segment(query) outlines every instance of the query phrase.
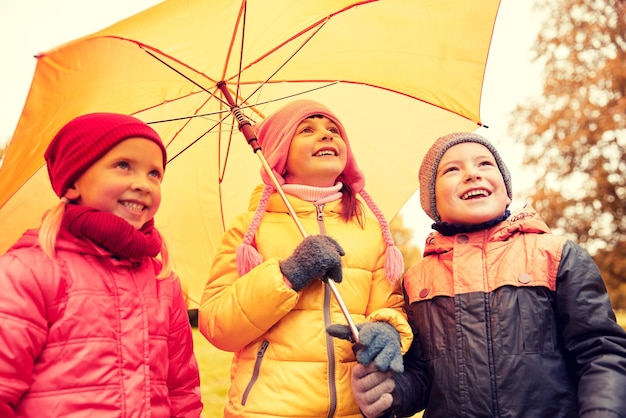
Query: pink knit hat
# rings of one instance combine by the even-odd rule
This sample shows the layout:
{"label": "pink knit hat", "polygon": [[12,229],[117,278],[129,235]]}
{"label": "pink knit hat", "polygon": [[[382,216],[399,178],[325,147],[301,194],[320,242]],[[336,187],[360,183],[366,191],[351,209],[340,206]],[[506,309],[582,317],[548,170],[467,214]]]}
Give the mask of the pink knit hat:
{"label": "pink knit hat", "polygon": [[[340,134],[346,145],[347,151],[347,160],[345,168],[336,181],[349,185],[355,194],[360,194],[363,199],[376,217],[381,227],[384,239],[387,245],[387,255],[385,263],[387,277],[394,283],[403,273],[403,263],[402,256],[399,250],[394,244],[387,221],[369,194],[364,190],[365,178],[358,166],[350,145],[346,131],[335,114],[322,104],[311,100],[297,100],[289,103],[253,127],[263,154],[280,185],[285,184],[284,176],[289,149],[297,127],[305,119],[314,115],[322,115],[333,121],[340,130]],[[275,189],[267,173],[261,167],[261,174],[265,187],[254,216],[241,244],[237,250],[237,263],[239,274],[243,275],[264,260],[252,245],[253,240],[266,207],[270,195]]]}
{"label": "pink knit hat", "polygon": [[[359,193],[364,188],[365,178],[358,166],[351,149],[345,129],[336,116],[326,106],[311,100],[296,100],[286,105],[253,127],[265,157],[280,185],[286,183],[282,176],[285,172],[288,152],[297,127],[305,119],[314,115],[322,115],[335,122],[340,131],[340,135],[346,144],[348,156],[346,166],[338,181],[349,184],[355,193]],[[272,185],[268,175],[262,167],[261,175],[265,184]]]}
{"label": "pink knit hat", "polygon": [[61,128],[50,143],[44,155],[47,165],[49,177],[54,191],[59,197],[63,197],[69,188],[90,166],[123,140],[130,138],[139,137],[151,140],[159,146],[163,154],[163,167],[165,168],[167,161],[167,156],[165,148],[160,137],[152,128],[142,121],[131,116],[113,113],[93,113],[76,117]]}

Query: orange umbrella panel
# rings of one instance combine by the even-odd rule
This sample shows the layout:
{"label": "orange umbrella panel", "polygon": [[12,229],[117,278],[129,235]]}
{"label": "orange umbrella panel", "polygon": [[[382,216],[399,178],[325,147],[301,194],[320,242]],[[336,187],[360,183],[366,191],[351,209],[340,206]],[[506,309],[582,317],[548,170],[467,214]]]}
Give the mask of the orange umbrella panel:
{"label": "orange umbrella panel", "polygon": [[247,209],[252,188],[260,182],[260,163],[245,140],[220,87],[227,89],[243,116],[254,124],[295,96],[324,102],[341,118],[367,182],[366,187],[390,220],[418,188],[417,170],[422,156],[436,138],[453,131],[471,131],[481,124],[479,113],[484,74],[499,1],[487,0],[479,2],[392,0],[364,1],[330,0],[297,3],[290,0],[168,0],[93,34],[71,41],[38,56],[38,62],[26,102],[0,171],[0,251],[4,252],[27,228],[38,227],[43,211],[58,202],[49,184],[42,154],[55,133],[67,122],[80,114],[106,111],[133,115],[149,123],[162,137],[170,157],[163,185],[163,201],[155,222],[170,245],[174,264],[188,295],[190,307],[197,307],[215,251],[226,227],[235,215]]}

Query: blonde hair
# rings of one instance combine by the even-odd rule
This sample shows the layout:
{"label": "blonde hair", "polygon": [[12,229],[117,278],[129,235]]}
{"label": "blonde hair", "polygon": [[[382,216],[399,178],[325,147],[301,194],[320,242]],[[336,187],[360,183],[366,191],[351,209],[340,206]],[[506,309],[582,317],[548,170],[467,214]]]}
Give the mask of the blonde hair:
{"label": "blonde hair", "polygon": [[[43,253],[52,259],[56,261],[55,252],[55,247],[56,241],[60,228],[66,204],[69,202],[67,198],[63,197],[57,205],[45,213],[40,226],[38,234],[38,241]],[[172,276],[172,269],[171,260],[169,256],[169,251],[165,239],[161,236],[162,241],[160,253],[162,266],[161,271],[157,274],[156,278],[160,280]]]}

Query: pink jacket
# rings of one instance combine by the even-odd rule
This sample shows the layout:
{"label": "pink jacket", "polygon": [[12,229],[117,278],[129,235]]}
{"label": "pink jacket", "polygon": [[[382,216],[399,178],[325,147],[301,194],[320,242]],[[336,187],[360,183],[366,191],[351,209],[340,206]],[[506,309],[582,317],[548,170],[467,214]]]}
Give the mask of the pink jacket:
{"label": "pink jacket", "polygon": [[118,260],[90,242],[67,234],[57,240],[57,263],[45,256],[37,245],[37,230],[27,232],[0,260],[0,416],[5,417],[200,417],[201,408],[198,367],[193,352],[192,335],[179,281],[174,278],[162,280],[154,279],[158,261],[149,258],[142,261]]}

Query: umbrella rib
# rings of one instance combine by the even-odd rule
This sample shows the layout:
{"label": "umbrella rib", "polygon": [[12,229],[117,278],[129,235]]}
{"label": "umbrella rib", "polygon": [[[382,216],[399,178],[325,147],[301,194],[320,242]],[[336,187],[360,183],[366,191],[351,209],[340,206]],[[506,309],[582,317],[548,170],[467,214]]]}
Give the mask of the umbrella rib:
{"label": "umbrella rib", "polygon": [[[311,28],[316,27],[318,28],[303,44],[296,52],[297,53],[327,22],[329,20],[333,17],[349,10],[350,9],[366,4],[381,1],[379,0],[365,0],[360,2],[356,2],[344,8],[328,15],[325,18],[315,22],[311,25],[300,32],[294,35],[287,40],[274,47],[267,52],[261,55],[245,67],[248,68],[253,65],[262,60],[269,55],[270,55],[278,49],[279,49],[287,43],[303,34],[304,33],[308,32]],[[295,54],[295,53],[282,65],[284,66]]]}
{"label": "umbrella rib", "polygon": [[[294,52],[268,77],[244,99],[242,97],[242,102],[249,102],[250,98],[256,94],[264,85],[269,83],[275,75],[297,55],[325,25],[332,16],[332,15],[324,19],[323,22],[316,26],[316,30],[310,34]],[[230,104],[216,95],[201,84],[195,81],[154,53],[143,44],[136,43],[142,50],[156,60],[208,94],[226,106]],[[239,70],[238,69],[236,88],[235,93],[236,97],[241,97],[239,93],[240,83],[240,77],[242,72],[245,31],[245,18],[246,14],[244,9],[243,16],[242,45],[240,49]],[[281,100],[324,88],[331,86],[338,83],[338,81],[333,81],[325,85],[305,91],[281,98]],[[174,120],[188,118],[193,118],[199,116],[206,116],[208,114],[169,119]],[[277,100],[270,100],[265,103],[273,102]],[[243,106],[244,109],[250,106]],[[367,3],[372,0],[362,2]],[[232,50],[232,46],[229,50]]]}
{"label": "umbrella rib", "polygon": [[[228,115],[224,117],[217,122],[215,124],[194,140],[169,159],[168,162],[169,163],[179,156],[204,137],[206,135],[210,132],[217,126],[218,126],[226,119],[231,115],[229,113]],[[201,115],[196,115],[199,116]],[[192,116],[195,117],[197,116]],[[188,117],[191,118],[193,117]]]}
{"label": "umbrella rib", "polygon": [[[300,50],[309,43],[312,38],[323,28],[331,16],[327,17],[321,24],[317,25],[316,30],[312,32],[292,54],[264,81],[259,83],[259,86],[250,93],[245,99],[240,96],[240,81],[243,70],[243,55],[245,46],[245,33],[247,10],[246,4],[244,4],[242,13],[240,10],[240,15],[243,21],[241,35],[241,42],[238,71],[236,75],[236,87],[234,93],[237,98],[241,98],[241,103],[247,102],[266,84],[286,65],[287,65]],[[335,83],[334,82],[328,84],[328,85],[309,90],[308,92],[316,90],[320,88],[327,87]],[[232,40],[230,44],[228,57],[232,49]],[[296,94],[287,97],[297,96]],[[222,101],[222,103],[227,104],[226,102]],[[225,74],[223,74],[223,78],[225,78]],[[276,101],[273,100],[266,103]]]}
{"label": "umbrella rib", "polygon": [[[243,56],[245,41],[246,28],[247,6],[247,2],[244,2],[243,19],[242,29],[241,34],[241,42],[239,58],[239,64],[237,81],[236,86],[236,96],[239,97],[240,87],[240,81],[242,69],[243,61]],[[225,75],[224,73],[223,79]]]}
{"label": "umbrella rib", "polygon": [[[240,108],[245,109],[251,108],[252,110],[256,106],[263,105],[276,102],[276,101],[288,99],[313,92],[319,90],[334,86],[335,85],[340,84],[340,81],[334,81],[326,83],[327,84],[305,90],[302,90],[292,94],[288,95],[284,95],[279,98],[270,99],[268,100],[255,102],[254,105],[248,105],[244,104],[240,105]],[[249,100],[249,98],[245,100],[246,104]]]}
{"label": "umbrella rib", "polygon": [[[258,87],[247,96],[244,101],[247,101],[255,94],[266,84],[286,65],[291,61],[296,54],[298,54],[301,49],[308,44],[313,37],[323,28],[330,18],[331,17],[327,17],[321,24],[317,26],[316,30],[310,34],[296,50],[275,70],[264,82],[260,83]],[[242,71],[240,67],[239,76],[240,76]],[[239,87],[239,80],[237,84]]]}
{"label": "umbrella rib", "polygon": [[191,83],[195,85],[210,95],[224,104],[226,104],[225,102],[205,87],[199,83],[193,80],[189,77],[171,65],[166,62],[155,54],[148,50],[142,47],[142,50],[167,67]]}
{"label": "umbrella rib", "polygon": [[[247,103],[265,84],[269,83],[278,72],[293,59],[294,56],[311,41],[327,23],[331,16],[329,16],[320,24],[316,28],[288,58],[268,77],[242,101]],[[223,104],[230,105],[228,103],[199,83],[195,81],[171,65],[151,51],[143,47],[143,45],[139,44],[140,48],[146,53],[191,83],[207,93]],[[237,80],[235,93],[236,97],[240,97],[239,93],[240,83],[240,77],[242,72],[245,31],[245,24],[246,10],[244,5],[243,18],[242,43],[240,50],[239,67],[237,76]],[[330,86],[339,82],[334,81],[327,85],[312,89],[306,92],[313,91]],[[294,94],[285,98],[296,96],[298,94]],[[268,102],[276,101],[274,100]]]}

